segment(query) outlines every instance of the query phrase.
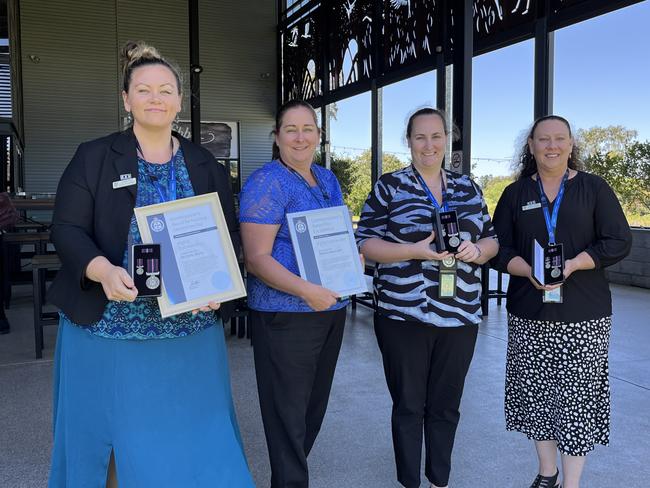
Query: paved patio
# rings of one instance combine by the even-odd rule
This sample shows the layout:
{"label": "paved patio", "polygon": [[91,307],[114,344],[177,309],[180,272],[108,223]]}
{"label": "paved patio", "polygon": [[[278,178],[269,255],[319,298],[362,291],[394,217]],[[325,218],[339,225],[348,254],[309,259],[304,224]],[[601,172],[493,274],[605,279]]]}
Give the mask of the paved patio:
{"label": "paved patio", "polygon": [[[313,488],[339,488],[396,487],[390,433],[390,402],[383,376],[380,357],[371,324],[372,313],[362,305],[355,311],[349,311],[349,319],[325,423],[309,460]],[[650,290],[612,285],[615,312],[611,346],[612,426],[611,447],[598,447],[588,459],[583,486],[589,488],[642,488],[650,486],[650,304]],[[28,288],[18,288],[8,316],[12,325],[12,334],[0,337],[0,488],[34,488],[46,486],[51,442],[51,392],[52,358],[56,327],[46,327],[44,359],[34,361],[31,301]],[[476,352],[466,386],[453,461],[451,488],[502,487],[527,488],[537,471],[533,445],[520,434],[505,432],[503,414],[503,385],[506,342],[505,307],[499,308],[493,303],[480,331]],[[268,488],[270,476],[254,377],[252,351],[247,340],[227,335],[234,396],[248,460],[258,486]]]}

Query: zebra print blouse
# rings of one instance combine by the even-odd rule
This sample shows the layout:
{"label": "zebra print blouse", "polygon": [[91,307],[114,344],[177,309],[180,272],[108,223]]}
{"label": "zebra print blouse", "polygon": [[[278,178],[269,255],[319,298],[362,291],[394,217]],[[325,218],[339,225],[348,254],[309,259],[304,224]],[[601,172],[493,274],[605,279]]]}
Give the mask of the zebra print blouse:
{"label": "zebra print blouse", "polygon": [[[480,299],[481,291],[481,265],[457,261],[457,297],[438,299],[439,261],[408,260],[399,262],[378,264],[375,271],[374,286],[378,301],[378,312],[393,319],[421,322],[441,327],[454,327],[479,323],[481,319]],[[364,206],[356,233],[356,238],[359,248],[369,238],[378,238],[397,243],[414,243],[427,237],[433,231],[432,218],[434,208],[415,175],[413,168],[409,167],[382,175],[369,195]],[[475,242],[482,238],[496,236],[482,193],[474,182],[467,176],[446,170],[447,192],[445,198],[451,208],[457,211],[462,239]]]}

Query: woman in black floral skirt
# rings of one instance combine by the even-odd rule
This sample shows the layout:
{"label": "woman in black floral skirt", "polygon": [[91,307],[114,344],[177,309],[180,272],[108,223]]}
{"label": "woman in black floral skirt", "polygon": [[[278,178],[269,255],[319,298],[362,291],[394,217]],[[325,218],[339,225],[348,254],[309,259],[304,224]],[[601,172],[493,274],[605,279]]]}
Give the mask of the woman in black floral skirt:
{"label": "woman in black floral skirt", "polygon": [[[539,460],[539,473],[530,488],[560,487],[556,453],[561,453],[563,488],[578,488],[586,455],[597,444],[607,445],[609,441],[610,409],[608,374],[608,353],[612,311],[611,296],[603,269],[624,258],[631,248],[631,232],[620,205],[610,186],[600,177],[580,171],[577,149],[568,123],[563,117],[547,116],[534,122],[521,153],[519,179],[506,188],[497,205],[493,221],[500,243],[500,252],[492,262],[496,268],[511,275],[508,291],[508,342],[505,401],[506,427],[523,433],[534,440]],[[543,286],[530,275],[534,240],[551,255],[554,246],[562,244],[564,263],[543,260],[551,277],[565,280],[559,284]]]}

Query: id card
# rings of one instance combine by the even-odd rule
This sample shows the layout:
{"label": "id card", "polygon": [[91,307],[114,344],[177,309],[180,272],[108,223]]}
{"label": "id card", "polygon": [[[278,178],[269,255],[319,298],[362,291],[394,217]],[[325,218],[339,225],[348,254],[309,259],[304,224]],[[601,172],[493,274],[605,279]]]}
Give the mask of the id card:
{"label": "id card", "polygon": [[130,261],[130,273],[137,289],[139,297],[156,297],[161,296],[162,291],[161,280],[161,253],[160,244],[136,244],[131,246]]}
{"label": "id card", "polygon": [[456,298],[457,280],[457,272],[456,274],[457,264],[456,259],[452,255],[440,261],[439,268],[439,287],[438,298]]}
{"label": "id card", "polygon": [[552,290],[543,292],[543,303],[562,303],[563,301],[562,286],[559,287]]}

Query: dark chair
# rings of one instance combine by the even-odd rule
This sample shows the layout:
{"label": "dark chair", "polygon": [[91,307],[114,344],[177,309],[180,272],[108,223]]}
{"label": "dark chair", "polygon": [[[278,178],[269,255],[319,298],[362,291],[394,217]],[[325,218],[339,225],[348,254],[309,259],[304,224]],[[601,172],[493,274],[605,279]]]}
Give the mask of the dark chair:
{"label": "dark chair", "polygon": [[481,299],[482,315],[488,316],[489,302],[490,299],[497,299],[497,306],[501,306],[503,300],[507,295],[503,288],[503,273],[498,270],[497,279],[497,289],[490,289],[489,276],[490,268],[489,264],[484,264],[481,269],[482,291]]}
{"label": "dark chair", "polygon": [[58,323],[58,312],[43,312],[46,283],[48,272],[59,271],[61,264],[58,256],[51,254],[46,255],[36,255],[32,258],[33,288],[33,305],[35,340],[35,357],[38,359],[42,358],[42,353],[44,345],[43,336],[43,327],[47,325],[53,325]]}

